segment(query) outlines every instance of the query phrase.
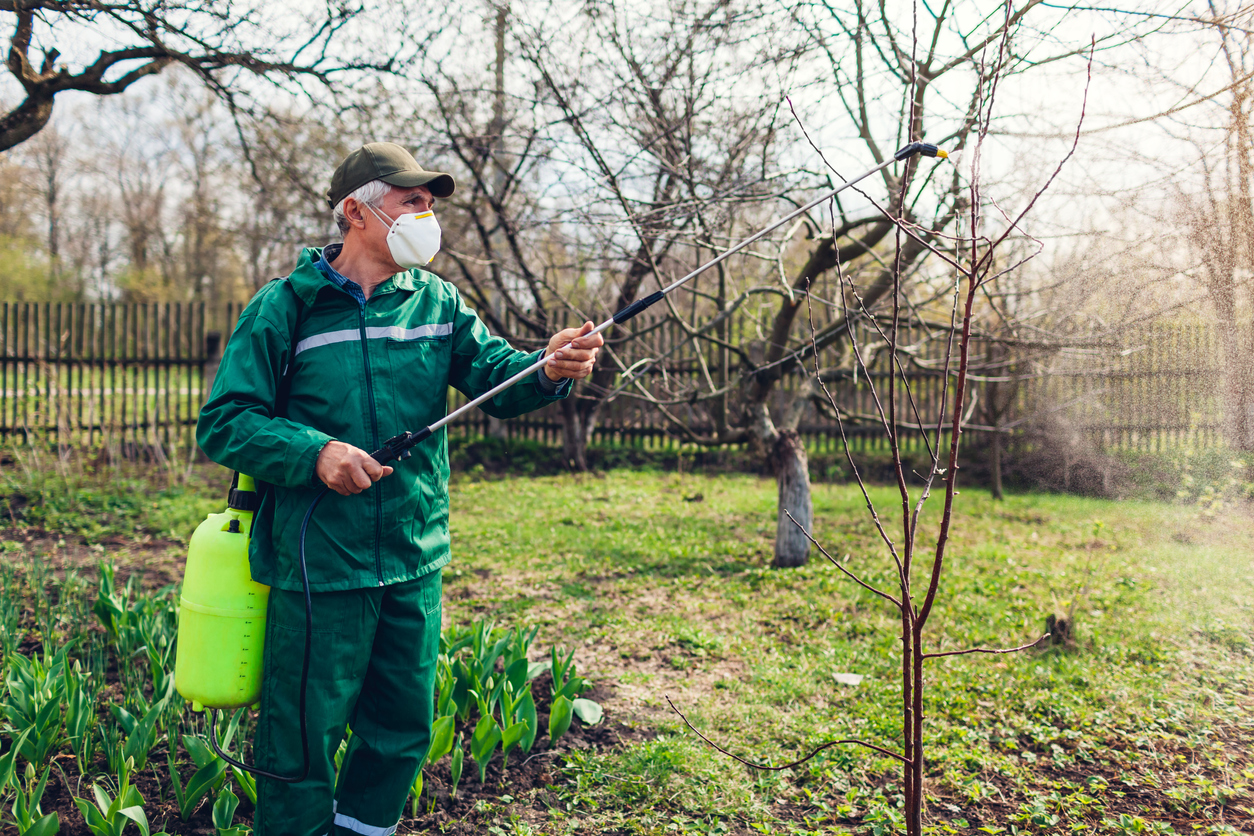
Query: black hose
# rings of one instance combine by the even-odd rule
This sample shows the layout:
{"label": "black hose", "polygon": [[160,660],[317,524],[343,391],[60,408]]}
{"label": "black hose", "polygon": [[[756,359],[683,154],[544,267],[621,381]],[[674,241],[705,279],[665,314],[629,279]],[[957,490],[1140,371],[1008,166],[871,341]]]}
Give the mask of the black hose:
{"label": "black hose", "polygon": [[312,603],[305,551],[306,531],[314,510],[330,490],[324,487],[313,500],[307,510],[301,525],[299,537],[299,559],[305,603],[306,624],[305,641],[299,697],[299,720],[302,745],[303,768],[299,776],[288,776],[272,773],[253,766],[249,766],[228,756],[218,745],[216,728],[219,720],[219,709],[212,709],[212,724],[209,736],[210,743],[216,754],[229,764],[252,774],[286,783],[300,783],[308,777],[311,766],[307,728],[306,703],[308,676],[311,658],[312,634]]}

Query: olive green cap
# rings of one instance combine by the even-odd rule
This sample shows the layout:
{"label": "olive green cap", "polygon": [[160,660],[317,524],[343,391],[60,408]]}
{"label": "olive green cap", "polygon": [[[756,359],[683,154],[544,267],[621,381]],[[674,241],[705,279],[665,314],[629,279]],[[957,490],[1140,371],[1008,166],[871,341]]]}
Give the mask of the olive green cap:
{"label": "olive green cap", "polygon": [[445,198],[453,193],[455,186],[454,180],[449,174],[424,170],[405,147],[392,142],[375,142],[367,144],[348,155],[339,165],[333,174],[327,197],[331,209],[358,188],[376,179],[398,187],[409,188],[424,185],[428,186],[435,197]]}

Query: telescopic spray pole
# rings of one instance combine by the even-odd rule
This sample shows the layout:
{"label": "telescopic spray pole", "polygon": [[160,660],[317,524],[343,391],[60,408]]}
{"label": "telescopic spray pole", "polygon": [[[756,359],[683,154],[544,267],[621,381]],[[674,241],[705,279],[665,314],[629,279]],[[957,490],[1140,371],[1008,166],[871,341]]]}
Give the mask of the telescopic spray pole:
{"label": "telescopic spray pole", "polygon": [[[917,154],[929,157],[948,158],[947,152],[931,144],[916,141],[898,150],[893,157],[832,189],[763,228],[677,280],[646,297],[630,304],[595,327],[589,334],[599,334],[634,317],[692,279],[797,217],[895,162],[903,161]],[[407,431],[386,440],[380,449],[371,454],[381,465],[392,460],[409,458],[410,449],[459,416],[522,381],[545,366],[547,358],[543,357],[505,381],[417,432]]]}

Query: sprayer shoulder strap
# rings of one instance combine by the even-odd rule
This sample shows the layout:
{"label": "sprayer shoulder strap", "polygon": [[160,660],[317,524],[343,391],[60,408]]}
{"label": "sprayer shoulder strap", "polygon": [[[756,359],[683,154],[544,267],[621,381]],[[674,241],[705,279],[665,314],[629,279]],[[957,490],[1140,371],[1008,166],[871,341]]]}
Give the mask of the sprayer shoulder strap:
{"label": "sprayer shoulder strap", "polygon": [[291,286],[288,277],[279,277],[271,280],[271,283],[280,282],[286,285],[287,292],[291,293],[294,303],[289,321],[288,359],[279,379],[276,394],[274,415],[286,417],[288,400],[290,396],[292,379],[294,374],[294,364],[292,360],[296,346],[299,340],[300,330],[305,318],[307,306]]}

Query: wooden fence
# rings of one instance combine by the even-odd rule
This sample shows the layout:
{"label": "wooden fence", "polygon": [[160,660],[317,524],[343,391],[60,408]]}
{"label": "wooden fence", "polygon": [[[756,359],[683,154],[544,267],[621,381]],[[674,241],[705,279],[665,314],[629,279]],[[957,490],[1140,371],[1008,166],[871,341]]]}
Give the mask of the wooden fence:
{"label": "wooden fence", "polygon": [[188,443],[201,405],[211,342],[206,336],[204,304],[93,304],[0,302],[0,438],[90,445],[106,443],[130,452],[142,449],[170,451]]}
{"label": "wooden fence", "polygon": [[[1014,438],[1056,442],[1108,451],[1117,449],[1155,451],[1182,445],[1207,446],[1218,443],[1222,431],[1219,347],[1216,330],[1201,324],[1161,323],[1121,332],[1089,347],[1017,346],[1011,349],[979,340],[972,340],[970,394],[964,414],[969,433],[986,437],[995,432]],[[914,426],[935,426],[943,401],[952,399],[952,375],[946,373],[945,353],[949,350],[944,334],[915,327],[900,329],[899,342],[910,393],[898,387],[900,438],[907,449],[920,449],[927,443]],[[692,382],[717,376],[719,357],[707,349],[699,360],[696,347],[674,323],[644,317],[632,321],[633,330],[650,344],[627,358],[630,363],[643,356],[661,356],[677,345],[662,367],[648,374],[647,389],[656,397],[692,390]],[[829,382],[828,389],[845,416],[844,433],[858,449],[883,447],[888,439],[878,418],[875,389],[883,403],[890,370],[888,353],[875,352],[868,374],[845,372]],[[684,442],[684,432],[639,394],[628,389],[601,410],[596,442],[668,447]],[[559,406],[553,405],[504,424],[505,435],[560,444],[562,423]],[[841,450],[841,428],[835,420],[810,409],[797,427],[812,450]],[[781,380],[772,395],[772,415],[780,415],[814,371],[812,362]],[[715,427],[701,401],[671,405],[668,409],[696,434],[711,435]],[[750,346],[771,328],[769,320],[743,316],[729,327],[731,343]],[[491,422],[480,414],[454,430],[468,435],[487,434]],[[867,326],[856,331],[863,352],[884,338]],[[826,370],[840,361],[834,349],[820,353],[819,367]]]}
{"label": "wooden fence", "polygon": [[[213,376],[224,337],[233,327],[242,306],[229,305],[211,311],[202,303],[125,304],[11,303],[0,303],[0,440],[88,446],[109,445],[125,456],[170,457],[192,452],[196,419]],[[968,423],[1014,434],[1032,428],[1072,435],[1100,448],[1160,449],[1180,444],[1209,445],[1217,440],[1221,424],[1216,382],[1219,346],[1213,328],[1161,324],[1088,348],[1030,348],[999,355],[1000,348],[976,342],[972,354],[976,370]],[[655,396],[682,390],[691,382],[718,375],[719,354],[695,347],[674,324],[639,316],[631,325],[640,338],[621,345],[636,356],[656,356],[675,349],[646,379]],[[658,408],[629,391],[603,408],[595,442],[669,447],[685,440]],[[906,366],[916,409],[924,424],[934,422],[947,379],[943,363],[944,340],[916,329],[903,331],[902,344],[911,347]],[[849,419],[846,429],[860,447],[884,443],[867,374],[847,374],[832,381],[830,389]],[[506,436],[561,443],[561,413],[556,405],[495,426],[480,412],[449,428],[463,436],[502,431]],[[811,411],[799,428],[814,449],[832,449],[840,442],[837,423]],[[669,405],[670,412],[698,433],[710,432],[706,401]],[[750,346],[765,325],[746,314],[730,324],[729,341]],[[784,378],[774,396],[780,407],[806,382],[800,372]],[[881,351],[868,376],[881,388],[888,376],[887,358]],[[859,343],[870,346],[876,335],[862,332]],[[912,445],[923,443],[917,433],[905,433]],[[819,363],[830,366],[837,358],[829,352]]]}

